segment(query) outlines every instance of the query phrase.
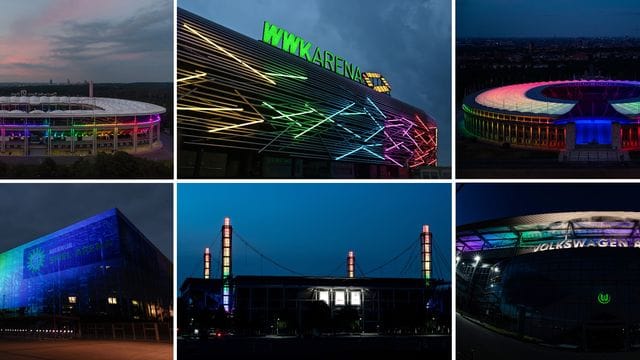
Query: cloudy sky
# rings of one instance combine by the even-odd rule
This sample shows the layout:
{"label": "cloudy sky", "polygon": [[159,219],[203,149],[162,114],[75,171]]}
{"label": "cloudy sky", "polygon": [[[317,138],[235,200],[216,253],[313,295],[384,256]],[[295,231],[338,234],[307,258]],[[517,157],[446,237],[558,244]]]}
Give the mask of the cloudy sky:
{"label": "cloudy sky", "polygon": [[376,71],[382,73],[392,86],[392,96],[424,110],[437,120],[439,128],[439,165],[451,165],[451,70],[451,6],[449,0],[404,0],[400,1],[378,0],[210,0],[178,0],[178,6],[255,39],[261,39],[263,22],[267,20],[288,30],[322,48],[341,55],[352,63],[358,64],[363,71]]}
{"label": "cloudy sky", "polygon": [[636,0],[483,0],[458,0],[456,4],[457,18],[457,37],[599,37],[640,36],[640,23],[637,19],[640,15],[640,3]]}
{"label": "cloudy sky", "polygon": [[28,0],[24,1],[5,1],[0,12],[0,82],[47,82],[51,79],[56,82],[93,80],[97,82],[165,82],[173,80],[173,0],[107,0],[103,1],[85,0]]}
{"label": "cloudy sky", "polygon": [[0,227],[2,231],[0,242],[0,253],[31,241],[114,207],[119,208],[123,213],[163,254],[172,259],[172,212],[172,184],[0,184]]}
{"label": "cloudy sky", "polygon": [[[233,273],[237,275],[292,275],[266,261],[249,248],[245,241],[280,264],[304,275],[329,276],[345,276],[345,257],[349,250],[355,251],[357,266],[369,277],[420,277],[420,234],[423,224],[429,224],[433,236],[435,278],[451,280],[451,185],[446,184],[253,184],[178,184],[178,251],[178,285],[186,278],[202,276],[204,247],[212,247],[212,268],[219,269],[220,249],[220,230],[224,217],[230,216],[233,228]],[[404,251],[408,251],[379,271],[369,272]],[[213,270],[216,276],[220,270]]]}

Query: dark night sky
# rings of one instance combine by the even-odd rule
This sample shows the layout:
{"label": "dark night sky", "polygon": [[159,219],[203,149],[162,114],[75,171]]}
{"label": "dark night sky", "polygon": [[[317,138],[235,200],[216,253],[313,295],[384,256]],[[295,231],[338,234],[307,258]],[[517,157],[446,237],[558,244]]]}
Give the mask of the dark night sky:
{"label": "dark night sky", "polygon": [[635,0],[473,0],[458,0],[456,4],[456,22],[458,38],[472,37],[597,37],[640,36],[640,23],[637,19],[640,15],[640,2]]}
{"label": "dark night sky", "polygon": [[640,184],[532,184],[466,184],[461,188],[458,183],[456,210],[457,214],[456,225],[463,225],[480,221],[523,215],[553,212],[578,211],[640,211]]}
{"label": "dark night sky", "polygon": [[263,22],[267,20],[302,37],[323,49],[329,50],[360,66],[362,71],[379,71],[391,84],[393,97],[422,109],[437,120],[439,131],[439,165],[451,166],[451,6],[449,0],[414,0],[410,1],[364,0],[353,1],[335,0],[218,0],[214,1],[196,0],[178,0],[178,6],[255,39],[261,39]]}
{"label": "dark night sky", "polygon": [[172,259],[172,237],[173,233],[172,222],[172,184],[0,184],[0,226],[3,230],[0,242],[0,253],[53,232],[114,207],[119,208],[130,221],[154,244],[170,259]]}
{"label": "dark night sky", "polygon": [[[347,250],[356,251],[356,262],[365,273],[413,245],[409,251],[382,271],[371,273],[371,277],[420,277],[419,250],[419,236],[423,224],[430,224],[435,250],[440,256],[434,258],[435,277],[450,279],[451,257],[451,184],[178,184],[178,285],[188,276],[201,277],[204,247],[212,247],[212,257],[220,259],[220,229],[225,215],[230,217],[236,236],[233,240],[233,273],[237,275],[292,275],[263,260],[242,243],[237,234],[261,252],[285,266],[306,275],[323,275],[344,276]],[[219,276],[219,266],[212,261],[213,276]],[[402,270],[411,258],[415,260],[406,274]]]}

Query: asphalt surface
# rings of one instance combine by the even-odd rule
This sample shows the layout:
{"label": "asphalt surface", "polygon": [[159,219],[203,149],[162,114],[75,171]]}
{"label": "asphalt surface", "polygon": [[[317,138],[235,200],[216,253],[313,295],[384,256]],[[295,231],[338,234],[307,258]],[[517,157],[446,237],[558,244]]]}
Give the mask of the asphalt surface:
{"label": "asphalt surface", "polygon": [[66,340],[33,340],[29,341],[21,340],[0,340],[0,360],[83,360],[87,359],[96,360],[172,360],[172,344],[166,343],[155,343],[115,341]]}
{"label": "asphalt surface", "polygon": [[585,360],[597,360],[640,359],[640,352],[593,353],[587,353],[544,346],[520,341],[494,332],[461,316],[456,313],[456,348],[457,360],[553,360],[557,359],[568,360],[578,359]]}

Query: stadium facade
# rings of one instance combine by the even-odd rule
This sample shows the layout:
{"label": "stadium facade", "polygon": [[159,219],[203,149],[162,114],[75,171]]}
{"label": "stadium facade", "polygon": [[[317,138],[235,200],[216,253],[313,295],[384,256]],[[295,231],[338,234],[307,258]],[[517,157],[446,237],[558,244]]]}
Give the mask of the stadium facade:
{"label": "stadium facade", "polygon": [[640,212],[570,212],[542,214],[487,221],[458,227],[456,245],[457,311],[465,316],[488,324],[520,338],[585,351],[616,351],[631,350],[640,346],[640,313],[636,310],[640,305],[640,283],[636,280],[640,274]]}
{"label": "stadium facade", "polygon": [[608,150],[624,157],[626,152],[640,149],[640,81],[592,80],[573,80],[540,82],[510,85],[487,90],[467,96],[463,103],[464,130],[482,140],[493,143],[537,150],[558,151],[569,153],[577,148],[594,147]]}
{"label": "stadium facade", "polygon": [[161,116],[166,110],[162,107],[143,102],[119,99],[94,97],[38,96],[22,96],[0,96],[0,156],[79,156],[94,155],[100,152],[110,152],[121,151],[136,153],[156,149],[162,146],[160,139],[160,124]]}
{"label": "stadium facade", "polygon": [[45,328],[49,329],[76,328],[82,322],[107,322],[164,321],[172,315],[172,264],[118,209],[111,209],[0,254],[0,327]]}
{"label": "stadium facade", "polygon": [[437,165],[437,129],[434,121],[423,111],[391,97],[391,85],[380,73],[361,71],[359,66],[269,22],[264,22],[262,42],[252,39],[182,9],[178,9],[177,24],[179,177],[408,177],[413,170]]}
{"label": "stadium facade", "polygon": [[186,278],[180,288],[179,326],[183,335],[208,334],[210,328],[231,329],[241,335],[294,335],[346,332],[413,335],[431,333],[448,334],[450,329],[451,299],[451,287],[445,281],[432,278],[432,235],[427,224],[423,226],[420,238],[421,278],[367,278],[355,276],[356,260],[354,251],[348,251],[345,264],[345,277],[279,276],[234,276],[232,270],[232,247],[233,229],[229,218],[225,218],[221,231],[221,245],[220,278],[211,278],[211,253],[208,247],[204,250],[203,278]]}

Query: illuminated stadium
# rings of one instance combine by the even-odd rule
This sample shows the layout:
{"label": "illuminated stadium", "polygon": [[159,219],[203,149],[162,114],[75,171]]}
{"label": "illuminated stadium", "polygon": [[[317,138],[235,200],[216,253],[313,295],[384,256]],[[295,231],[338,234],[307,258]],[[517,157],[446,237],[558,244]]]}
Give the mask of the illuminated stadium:
{"label": "illuminated stadium", "polygon": [[640,81],[590,80],[574,80],[572,81],[554,81],[509,85],[484,91],[466,97],[463,105],[464,127],[467,132],[482,140],[498,144],[531,149],[570,152],[575,149],[586,148],[596,148],[608,150],[617,158],[621,156],[626,157],[626,152],[640,149]]}
{"label": "illuminated stadium", "polygon": [[[0,337],[31,336],[37,332],[62,333],[80,336],[90,336],[107,331],[111,336],[112,324],[118,323],[118,337],[134,328],[133,322],[162,322],[170,320],[172,307],[172,263],[117,209],[111,209],[14,248],[0,254]],[[138,329],[138,338],[142,339],[143,333]],[[122,330],[123,322],[131,322]],[[88,324],[92,324],[92,331],[87,331]]]}
{"label": "illuminated stadium", "polygon": [[341,57],[266,21],[256,26],[264,29],[261,41],[247,37],[182,9],[178,9],[177,27],[178,91],[178,140],[180,149],[179,174],[183,177],[408,177],[413,170],[437,165],[437,129],[434,120],[423,111],[391,97],[391,84],[380,73],[361,71],[358,66]]}
{"label": "illuminated stadium", "polygon": [[494,220],[457,227],[456,246],[457,311],[463,315],[521,339],[583,351],[621,351],[640,348],[640,313],[634,309],[640,306],[640,284],[637,280],[640,276],[640,212],[602,212],[575,212],[542,214]]}
{"label": "illuminated stadium", "polygon": [[161,115],[166,112],[163,107],[136,101],[109,98],[91,97],[41,96],[0,96],[0,155],[5,156],[15,155],[20,156],[79,156],[94,155],[100,152],[125,151],[131,153],[143,152],[161,147],[160,136],[160,125]]}

